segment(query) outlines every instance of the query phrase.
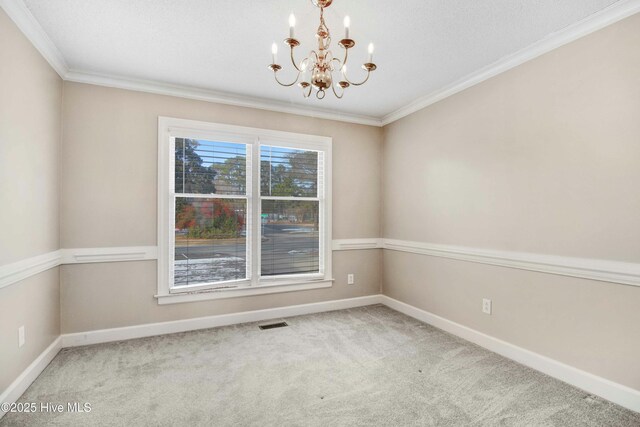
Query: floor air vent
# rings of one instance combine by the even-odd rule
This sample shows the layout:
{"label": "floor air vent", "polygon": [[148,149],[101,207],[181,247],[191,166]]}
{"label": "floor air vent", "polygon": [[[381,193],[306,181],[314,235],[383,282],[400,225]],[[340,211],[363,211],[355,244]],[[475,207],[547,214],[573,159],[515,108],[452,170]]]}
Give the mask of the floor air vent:
{"label": "floor air vent", "polygon": [[286,322],[282,321],[283,322],[279,322],[266,324],[259,325],[259,327],[262,331],[263,330],[278,328],[287,327],[288,325]]}

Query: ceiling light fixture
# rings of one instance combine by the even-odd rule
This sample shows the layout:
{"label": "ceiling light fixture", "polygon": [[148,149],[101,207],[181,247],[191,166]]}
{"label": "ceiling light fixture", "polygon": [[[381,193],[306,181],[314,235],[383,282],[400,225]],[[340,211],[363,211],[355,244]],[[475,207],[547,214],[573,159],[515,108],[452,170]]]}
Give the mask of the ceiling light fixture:
{"label": "ceiling light fixture", "polygon": [[[282,86],[289,87],[297,83],[303,90],[303,94],[305,98],[309,97],[313,87],[317,90],[316,97],[322,100],[325,96],[325,91],[330,88],[337,98],[342,98],[345,89],[351,86],[359,86],[368,81],[371,72],[378,67],[372,62],[374,47],[370,42],[368,49],[368,61],[361,66],[368,73],[362,82],[356,83],[349,80],[347,76],[347,63],[349,50],[355,46],[355,41],[351,39],[349,33],[350,19],[347,15],[344,19],[345,32],[344,37],[338,43],[344,50],[344,56],[342,60],[334,57],[332,52],[329,48],[331,41],[330,32],[324,20],[324,9],[330,6],[333,0],[311,0],[314,5],[320,8],[320,24],[316,33],[318,44],[318,50],[312,50],[308,56],[297,64],[294,58],[294,48],[301,44],[295,37],[295,17],[292,13],[289,18],[289,36],[283,42],[290,47],[290,53],[291,61],[297,73],[296,79],[291,83],[282,83],[278,78],[277,72],[283,68],[277,62],[277,43],[272,44],[272,63],[268,66],[274,73],[275,80]],[[337,92],[333,75],[333,71],[338,71],[341,77],[337,84],[341,89]],[[311,72],[307,78],[307,71]]]}

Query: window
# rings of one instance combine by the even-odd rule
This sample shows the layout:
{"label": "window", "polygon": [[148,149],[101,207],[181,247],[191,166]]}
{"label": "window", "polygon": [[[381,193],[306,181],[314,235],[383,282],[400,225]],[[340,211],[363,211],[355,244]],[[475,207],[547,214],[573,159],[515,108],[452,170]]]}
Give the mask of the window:
{"label": "window", "polygon": [[158,297],[161,303],[297,290],[331,286],[330,174],[331,144],[329,138],[160,117],[159,122],[158,255]]}

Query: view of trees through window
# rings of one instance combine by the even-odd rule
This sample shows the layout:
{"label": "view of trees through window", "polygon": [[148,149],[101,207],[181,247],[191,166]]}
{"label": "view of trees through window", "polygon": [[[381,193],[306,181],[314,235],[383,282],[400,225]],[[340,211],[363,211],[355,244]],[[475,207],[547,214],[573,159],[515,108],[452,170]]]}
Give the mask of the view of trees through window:
{"label": "view of trees through window", "polygon": [[[270,146],[261,146],[260,176],[261,208],[262,216],[261,275],[266,276],[290,274],[313,273],[319,271],[319,201],[306,199],[318,197],[318,152]],[[278,199],[282,197],[289,200]]]}
{"label": "view of trees through window", "polygon": [[[174,287],[246,279],[249,275],[247,257],[247,225],[252,222],[248,215],[247,184],[247,148],[246,144],[175,138],[175,238]],[[261,225],[259,230],[261,245],[260,276],[268,276],[319,272],[319,225],[318,176],[318,152],[264,145],[260,152],[260,181]]]}

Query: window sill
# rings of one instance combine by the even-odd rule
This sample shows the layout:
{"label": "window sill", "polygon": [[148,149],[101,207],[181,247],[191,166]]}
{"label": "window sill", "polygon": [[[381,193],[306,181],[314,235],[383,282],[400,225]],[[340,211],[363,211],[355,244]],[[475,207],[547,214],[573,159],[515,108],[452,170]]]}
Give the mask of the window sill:
{"label": "window sill", "polygon": [[221,299],[278,293],[308,290],[332,287],[333,279],[323,280],[300,282],[280,282],[265,284],[253,287],[229,288],[216,289],[179,293],[160,295],[156,295],[159,305]]}

